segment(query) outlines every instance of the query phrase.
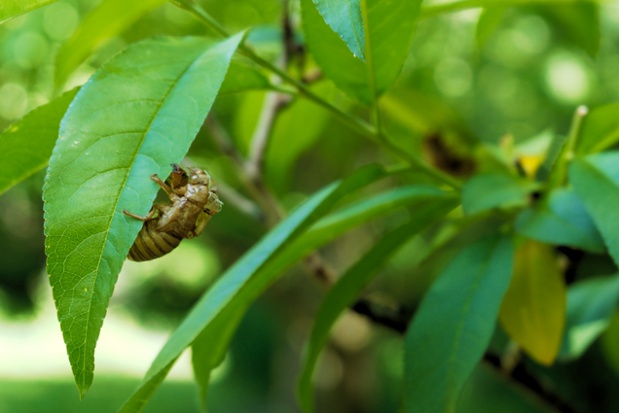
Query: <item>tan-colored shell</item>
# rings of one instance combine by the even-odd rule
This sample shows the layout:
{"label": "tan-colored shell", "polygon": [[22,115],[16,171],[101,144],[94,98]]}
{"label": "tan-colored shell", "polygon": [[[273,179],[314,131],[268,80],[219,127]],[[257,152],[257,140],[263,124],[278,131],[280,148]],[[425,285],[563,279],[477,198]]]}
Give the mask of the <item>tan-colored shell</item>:
{"label": "tan-colored shell", "polygon": [[214,183],[206,171],[196,168],[189,168],[189,176],[185,170],[174,164],[174,168],[169,178],[164,182],[156,175],[150,176],[169,196],[171,203],[166,205],[155,204],[145,218],[123,210],[126,215],[142,220],[144,224],[128,254],[128,258],[134,261],[145,261],[160,257],[168,253],[178,246],[182,239],[196,237],[202,232],[212,217],[221,210],[222,202],[218,199]]}

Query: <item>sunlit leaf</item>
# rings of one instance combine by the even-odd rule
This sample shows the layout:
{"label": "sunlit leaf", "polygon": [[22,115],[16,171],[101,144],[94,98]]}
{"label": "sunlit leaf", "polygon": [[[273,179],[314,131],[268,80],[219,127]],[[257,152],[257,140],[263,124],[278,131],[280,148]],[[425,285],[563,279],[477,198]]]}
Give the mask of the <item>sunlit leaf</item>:
{"label": "sunlit leaf", "polygon": [[448,265],[426,294],[408,330],[405,343],[405,385],[403,393],[407,412],[454,412],[461,389],[486,350],[496,324],[496,318],[503,295],[507,289],[512,271],[513,256],[511,239],[493,236],[478,240],[464,247]]}
{"label": "sunlit leaf", "polygon": [[69,358],[80,393],[84,394],[91,384],[94,370],[94,349],[119,270],[143,222],[123,215],[124,209],[140,215],[146,215],[159,187],[148,178],[152,173],[167,177],[171,163],[181,161],[204,120],[216,96],[234,52],[242,37],[238,35],[221,43],[209,44],[198,38],[149,40],[132,46],[109,62],[82,87],[61,123],[60,136],[54,149],[44,186],[47,269]]}
{"label": "sunlit leaf", "polygon": [[504,330],[535,360],[546,365],[552,364],[559,352],[565,324],[566,288],[555,256],[551,247],[534,241],[526,241],[516,251],[513,277],[502,304],[499,317]]}
{"label": "sunlit leaf", "polygon": [[505,209],[509,208],[526,206],[529,202],[530,193],[539,188],[539,184],[509,175],[505,174],[493,173],[495,174],[483,174],[477,175],[465,183],[462,193],[462,203],[463,209],[466,214],[474,214],[497,208]]}
{"label": "sunlit leaf", "polygon": [[311,0],[301,0],[303,28],[310,51],[327,76],[346,93],[366,104],[372,103],[391,86],[399,74],[407,56],[414,31],[415,19],[419,12],[420,0],[365,0],[361,2],[361,12],[364,23],[365,47],[365,62],[355,58],[338,36],[324,21]]}
{"label": "sunlit leaf", "polygon": [[578,142],[577,151],[583,154],[587,154],[601,151],[614,145],[619,141],[619,103],[613,103],[593,109],[586,117],[583,124],[580,137]]}
{"label": "sunlit leaf", "polygon": [[78,90],[72,90],[44,105],[37,108],[26,115],[16,123],[3,132],[0,136],[0,194],[43,168],[47,165],[57,138],[60,122]]}
{"label": "sunlit leaf", "polygon": [[408,239],[416,234],[422,229],[447,213],[453,206],[440,207],[436,204],[431,203],[414,211],[409,223],[398,228],[385,235],[356,263],[339,278],[337,282],[328,292],[315,318],[315,323],[306,350],[305,360],[298,387],[299,398],[302,409],[305,413],[314,412],[311,380],[313,372],[322,348],[327,344],[329,332],[340,314],[351,304],[369,282]]}
{"label": "sunlit leaf", "polygon": [[578,195],[572,189],[559,189],[550,193],[549,199],[542,202],[532,209],[527,209],[520,214],[516,222],[516,230],[521,234],[535,240],[551,244],[569,246],[582,249],[596,253],[601,253],[605,251],[605,245],[596,227]]}
{"label": "sunlit leaf", "polygon": [[581,356],[594,341],[603,333],[610,323],[619,301],[619,275],[609,277],[589,279],[575,283],[569,287],[567,299],[567,311],[566,328],[560,355],[561,359],[573,359]]}
{"label": "sunlit leaf", "polygon": [[[145,377],[136,391],[121,409],[123,413],[141,411],[135,407],[141,408],[152,395],[171,366],[181,353],[201,335],[218,339],[217,327],[225,320],[244,312],[257,296],[267,287],[280,276],[281,272],[267,270],[267,264],[273,260],[283,248],[306,229],[338,200],[347,194],[388,175],[382,168],[373,166],[362,169],[345,180],[331,184],[318,192],[291,214],[230,267],[202,297],[175,331],[154,360]],[[217,350],[208,365],[213,365],[223,356]],[[221,340],[229,341],[229,334],[224,334]]]}
{"label": "sunlit leaf", "polygon": [[615,262],[619,264],[619,208],[615,207],[619,204],[619,152],[611,152],[590,156],[583,159],[578,159],[572,162],[569,171],[570,180],[576,192],[582,200],[602,236],[611,256]]}
{"label": "sunlit leaf", "polygon": [[28,12],[35,9],[51,3],[56,0],[0,0],[0,22],[4,22],[6,20],[20,15]]}
{"label": "sunlit leaf", "polygon": [[326,22],[344,41],[349,49],[354,55],[362,60],[365,60],[364,56],[365,42],[363,23],[361,12],[361,0],[313,0],[319,12]]}
{"label": "sunlit leaf", "polygon": [[83,19],[74,35],[63,45],[58,52],[56,60],[55,81],[57,87],[62,86],[72,72],[95,50],[107,41],[128,28],[134,22],[148,11],[164,3],[166,0],[144,0],[136,1],[114,0],[104,0]]}

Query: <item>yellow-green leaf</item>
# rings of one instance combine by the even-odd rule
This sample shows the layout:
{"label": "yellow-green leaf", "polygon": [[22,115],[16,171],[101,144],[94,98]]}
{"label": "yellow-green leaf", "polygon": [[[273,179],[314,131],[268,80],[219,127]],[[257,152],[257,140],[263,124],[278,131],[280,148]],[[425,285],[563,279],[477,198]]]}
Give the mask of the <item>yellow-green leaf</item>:
{"label": "yellow-green leaf", "polygon": [[502,303],[499,318],[502,326],[512,339],[518,343],[531,357],[542,364],[549,365],[553,363],[559,351],[565,323],[566,289],[557,261],[550,246],[534,241],[528,240],[519,247],[516,253],[515,265],[511,283]]}

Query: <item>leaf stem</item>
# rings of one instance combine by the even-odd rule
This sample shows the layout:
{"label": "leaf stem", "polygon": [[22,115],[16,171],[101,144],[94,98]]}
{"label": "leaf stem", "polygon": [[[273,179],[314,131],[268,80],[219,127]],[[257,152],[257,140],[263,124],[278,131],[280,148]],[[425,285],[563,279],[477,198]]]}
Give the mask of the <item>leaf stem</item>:
{"label": "leaf stem", "polygon": [[572,120],[572,122],[568,136],[563,148],[558,156],[554,167],[549,177],[548,184],[549,191],[564,185],[566,180],[567,172],[567,167],[575,155],[575,149],[580,137],[583,123],[588,113],[588,108],[582,104],[575,111]]}

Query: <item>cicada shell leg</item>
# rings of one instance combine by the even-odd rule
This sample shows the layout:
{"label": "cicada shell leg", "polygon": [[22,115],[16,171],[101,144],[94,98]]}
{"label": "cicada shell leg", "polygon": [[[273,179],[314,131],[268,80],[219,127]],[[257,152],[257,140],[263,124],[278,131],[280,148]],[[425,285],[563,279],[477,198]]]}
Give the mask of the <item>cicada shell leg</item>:
{"label": "cicada shell leg", "polygon": [[142,216],[131,213],[126,210],[122,210],[122,212],[126,215],[144,222],[148,221],[152,219],[156,211],[153,207],[146,216],[142,217]]}

